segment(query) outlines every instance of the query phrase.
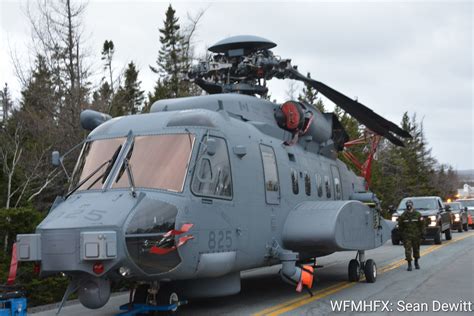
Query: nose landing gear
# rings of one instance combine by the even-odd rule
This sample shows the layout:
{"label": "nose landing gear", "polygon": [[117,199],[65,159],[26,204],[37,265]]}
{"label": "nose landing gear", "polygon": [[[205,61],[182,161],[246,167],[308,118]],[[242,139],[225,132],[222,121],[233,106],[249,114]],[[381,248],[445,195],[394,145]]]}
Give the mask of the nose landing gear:
{"label": "nose landing gear", "polygon": [[365,251],[358,250],[357,254],[355,259],[350,260],[348,268],[348,278],[350,282],[359,282],[361,275],[364,275],[367,283],[375,283],[377,275],[377,270],[376,266],[375,261],[371,259],[365,260]]}
{"label": "nose landing gear", "polygon": [[178,294],[174,288],[170,283],[164,283],[160,284],[156,281],[151,284],[141,284],[135,289],[131,289],[131,302],[120,306],[120,310],[126,311],[117,315],[127,316],[143,314],[151,315],[155,312],[159,312],[159,315],[171,315],[175,314],[179,306],[187,304],[187,300],[180,300]]}

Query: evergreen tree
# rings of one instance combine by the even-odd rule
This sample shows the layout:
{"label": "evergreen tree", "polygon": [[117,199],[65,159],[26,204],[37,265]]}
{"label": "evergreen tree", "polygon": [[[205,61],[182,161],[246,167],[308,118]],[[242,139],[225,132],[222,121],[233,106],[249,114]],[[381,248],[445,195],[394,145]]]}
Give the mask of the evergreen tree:
{"label": "evergreen tree", "polygon": [[53,74],[47,65],[44,57],[38,54],[36,61],[35,68],[29,81],[26,87],[22,92],[22,99],[21,103],[23,112],[24,111],[31,113],[36,119],[42,123],[51,123],[57,119],[58,111],[58,98],[54,81]]}
{"label": "evergreen tree", "polygon": [[113,91],[111,87],[107,81],[104,81],[98,90],[94,91],[93,96],[92,105],[91,107],[95,110],[108,113],[110,109],[112,102],[113,95]]}
{"label": "evergreen tree", "polygon": [[436,172],[435,167],[436,160],[432,156],[424,135],[423,124],[417,120],[416,114],[410,118],[406,112],[402,117],[401,127],[412,135],[413,138],[405,141],[405,147],[398,147],[384,141],[378,153],[378,159],[374,162],[373,171],[373,179],[372,188],[382,200],[386,208],[389,204],[397,205],[401,198],[408,196],[419,196],[436,195],[440,194],[440,190],[434,184],[432,180]]}
{"label": "evergreen tree", "polygon": [[[322,100],[317,95],[317,90],[310,85],[306,83],[302,91],[302,95],[301,93],[298,97],[299,102],[304,102],[310,105],[311,105],[323,113],[325,112],[325,108]],[[311,75],[308,71],[307,77],[311,79]]]}
{"label": "evergreen tree", "polygon": [[2,110],[2,122],[5,123],[12,108],[12,103],[10,91],[6,82],[5,85],[2,91],[0,91],[0,98],[1,106],[0,110]]}
{"label": "evergreen tree", "polygon": [[125,78],[124,87],[120,86],[112,101],[112,107],[111,114],[114,116],[120,116],[130,114],[134,114],[138,113],[141,109],[144,98],[144,91],[140,89],[141,81],[138,81],[138,76],[139,72],[133,62],[130,62],[124,74]]}
{"label": "evergreen tree", "polygon": [[163,99],[169,98],[169,91],[165,84],[163,83],[161,79],[158,79],[154,87],[153,93],[148,92],[148,99],[143,110],[143,112],[149,112],[150,109],[152,104],[156,101]]}
{"label": "evergreen tree", "polygon": [[115,50],[113,41],[111,39],[110,41],[106,40],[103,45],[103,48],[101,53],[102,57],[101,58],[104,62],[104,71],[107,71],[109,76],[110,83],[109,84],[109,91],[110,89],[112,96],[114,93],[113,80],[112,61]]}
{"label": "evergreen tree", "polygon": [[[183,46],[184,44],[184,38],[180,31],[179,19],[175,15],[176,11],[172,8],[171,3],[167,10],[163,28],[159,29],[160,34],[160,41],[161,47],[158,53],[158,57],[156,61],[156,67],[150,66],[151,70],[159,75],[159,78],[157,82],[158,90],[160,90],[159,86],[164,85],[169,91],[166,97],[176,97],[180,96],[180,84],[179,75],[185,71],[186,63],[183,56],[185,50]],[[150,100],[159,98],[157,96],[153,96]]]}

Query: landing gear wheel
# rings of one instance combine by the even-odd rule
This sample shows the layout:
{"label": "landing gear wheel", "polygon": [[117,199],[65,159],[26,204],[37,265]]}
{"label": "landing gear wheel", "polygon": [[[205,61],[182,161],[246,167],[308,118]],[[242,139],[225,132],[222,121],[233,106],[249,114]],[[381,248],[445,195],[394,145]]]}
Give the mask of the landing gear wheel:
{"label": "landing gear wheel", "polygon": [[451,229],[447,229],[445,232],[445,236],[446,240],[451,240],[452,238]]}
{"label": "landing gear wheel", "polygon": [[466,223],[467,224],[463,224],[463,229],[464,231],[468,231],[468,224]]}
{"label": "landing gear wheel", "polygon": [[149,296],[148,290],[150,286],[149,284],[141,284],[139,285],[138,285],[134,292],[134,293],[132,301],[133,304],[147,304],[148,302],[148,294]]}
{"label": "landing gear wheel", "polygon": [[440,230],[438,230],[434,237],[434,243],[438,245],[442,243],[441,238],[441,234]]}
{"label": "landing gear wheel", "polygon": [[400,239],[396,238],[397,237],[392,237],[392,244],[395,245],[399,245],[400,243]]}
{"label": "landing gear wheel", "polygon": [[162,283],[157,294],[157,305],[161,306],[165,306],[169,305],[176,304],[176,307],[171,310],[167,312],[168,316],[176,313],[178,309],[179,298],[177,293],[172,285],[168,283]]}
{"label": "landing gear wheel", "polygon": [[349,282],[358,282],[360,279],[360,266],[358,260],[354,259],[350,260],[348,268],[348,274]]}
{"label": "landing gear wheel", "polygon": [[364,272],[367,284],[368,283],[373,283],[376,281],[377,273],[377,269],[374,260],[370,259],[368,259],[365,263],[364,268]]}

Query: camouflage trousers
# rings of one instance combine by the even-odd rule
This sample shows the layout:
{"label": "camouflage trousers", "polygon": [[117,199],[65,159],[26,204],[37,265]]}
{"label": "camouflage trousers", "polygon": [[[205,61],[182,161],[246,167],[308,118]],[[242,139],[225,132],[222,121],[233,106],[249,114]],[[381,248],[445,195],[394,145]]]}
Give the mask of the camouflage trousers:
{"label": "camouflage trousers", "polygon": [[408,261],[412,261],[412,251],[413,253],[413,257],[416,259],[420,258],[420,244],[421,242],[419,238],[406,238],[402,241],[405,249],[405,254],[407,262]]}

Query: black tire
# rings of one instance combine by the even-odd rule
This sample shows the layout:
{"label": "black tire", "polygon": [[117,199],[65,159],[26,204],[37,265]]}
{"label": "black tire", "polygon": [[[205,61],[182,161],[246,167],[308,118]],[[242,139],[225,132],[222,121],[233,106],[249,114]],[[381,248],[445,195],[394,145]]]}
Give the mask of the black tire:
{"label": "black tire", "polygon": [[360,269],[359,262],[355,259],[351,259],[353,260],[350,260],[348,268],[348,274],[349,282],[358,282],[360,279]]}
{"label": "black tire", "polygon": [[147,304],[148,300],[148,290],[150,286],[149,284],[141,284],[136,287],[133,297],[133,301],[132,299],[133,304]]}
{"label": "black tire", "polygon": [[464,224],[463,225],[463,229],[464,231],[468,231],[468,224],[466,223]]}
{"label": "black tire", "polygon": [[[160,306],[165,306],[173,304],[177,304],[179,302],[179,298],[178,294],[176,290],[172,284],[168,283],[161,283],[157,295],[157,305]],[[164,314],[171,315],[176,313],[178,309],[178,306],[174,309],[166,312]],[[160,313],[160,315],[163,315],[163,313]]]}
{"label": "black tire", "polygon": [[446,240],[451,240],[452,238],[451,229],[447,229],[445,232],[445,236]]}
{"label": "black tire", "polygon": [[373,283],[376,281],[377,275],[377,269],[374,260],[370,259],[369,259],[365,262],[364,267],[364,272],[367,284],[368,283]]}
{"label": "black tire", "polygon": [[438,245],[440,245],[442,243],[441,238],[441,232],[442,231],[438,230],[434,237],[434,243]]}
{"label": "black tire", "polygon": [[392,238],[392,244],[395,245],[399,245],[400,243],[400,239],[396,238]]}

